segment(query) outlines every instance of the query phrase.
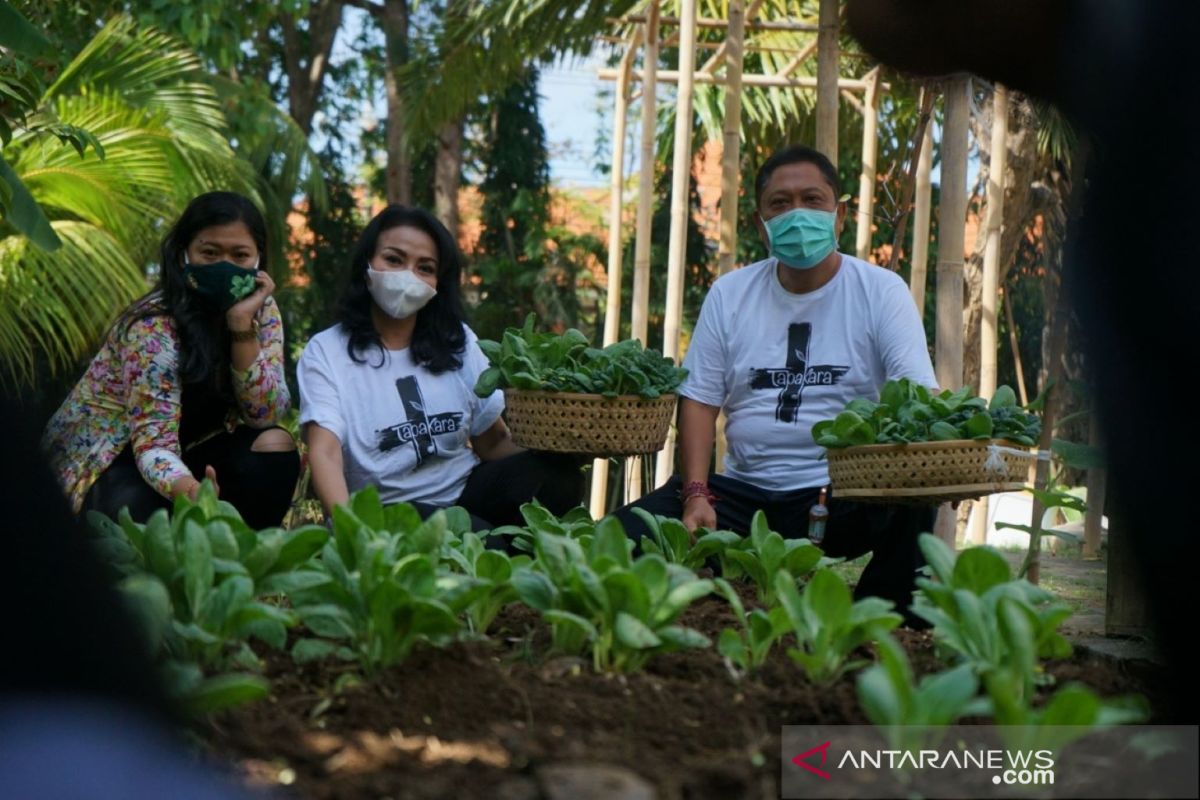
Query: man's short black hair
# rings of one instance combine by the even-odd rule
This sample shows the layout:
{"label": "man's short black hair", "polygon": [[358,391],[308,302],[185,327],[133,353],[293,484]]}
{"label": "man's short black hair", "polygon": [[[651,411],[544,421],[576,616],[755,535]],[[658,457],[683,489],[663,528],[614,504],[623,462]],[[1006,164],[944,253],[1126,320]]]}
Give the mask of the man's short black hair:
{"label": "man's short black hair", "polygon": [[756,203],[761,204],[762,195],[771,176],[779,167],[795,163],[812,163],[817,167],[833,189],[835,200],[841,196],[841,190],[836,168],[824,154],[812,148],[802,145],[792,145],[773,154],[759,169],[755,180]]}

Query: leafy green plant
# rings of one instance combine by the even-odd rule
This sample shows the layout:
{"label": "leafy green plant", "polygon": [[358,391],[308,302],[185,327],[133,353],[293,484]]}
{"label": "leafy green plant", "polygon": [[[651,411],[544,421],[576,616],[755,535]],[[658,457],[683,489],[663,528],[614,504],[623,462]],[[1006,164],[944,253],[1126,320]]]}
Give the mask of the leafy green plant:
{"label": "leafy green plant", "polygon": [[599,394],[612,398],[622,395],[638,395],[648,400],[675,392],[687,373],[656,351],[646,350],[636,338],[620,342],[601,349],[590,347],[587,339],[579,330],[571,329],[562,334],[536,333],[534,329],[535,314],[529,314],[522,328],[507,328],[500,342],[481,340],[480,346],[492,365],[479,376],[475,389],[479,396],[486,397],[501,388]]}
{"label": "leafy green plant", "polygon": [[525,526],[502,526],[492,530],[491,534],[495,536],[501,535],[512,537],[512,547],[524,553],[533,553],[535,549],[535,531],[541,531],[574,539],[580,542],[581,546],[587,550],[595,533],[596,523],[587,509],[581,506],[569,511],[561,517],[557,517],[535,500],[523,505],[520,510],[526,524]]}
{"label": "leafy green plant", "polygon": [[776,593],[799,646],[788,650],[788,655],[803,668],[810,679],[821,686],[835,683],[847,671],[856,669],[866,664],[865,660],[850,658],[856,650],[867,642],[879,640],[902,622],[902,616],[891,611],[893,603],[877,597],[866,597],[855,602],[845,581],[830,569],[818,569],[802,590],[797,590],[795,579],[782,569],[774,577]]}
{"label": "leafy green plant", "polygon": [[902,750],[934,746],[943,728],[963,717],[991,717],[999,726],[1009,748],[1020,750],[1048,749],[1057,750],[1095,728],[1145,721],[1148,712],[1143,699],[1135,696],[1103,700],[1081,684],[1069,684],[1056,691],[1044,704],[1036,707],[1020,688],[1021,677],[1002,667],[983,676],[983,686],[973,665],[964,663],[924,677],[917,684],[902,647],[889,636],[876,641],[879,662],[861,671],[856,684],[860,706],[872,724],[886,728],[892,746]]}
{"label": "leafy green plant", "polygon": [[978,703],[979,678],[969,665],[960,665],[923,678],[917,683],[904,650],[890,635],[876,640],[877,663],[864,669],[858,676],[856,686],[860,705],[869,720],[877,726],[943,726],[952,724],[961,717],[979,713],[983,707]]}
{"label": "leafy green plant", "polygon": [[312,526],[291,531],[273,529],[257,534],[247,526],[233,506],[218,500],[210,483],[204,481],[196,502],[178,498],[172,514],[160,509],[144,524],[135,523],[124,510],[116,522],[93,512],[88,516],[100,554],[124,576],[119,588],[143,623],[153,650],[162,659],[170,691],[193,711],[209,711],[264,695],[268,684],[259,677],[238,673],[204,676],[233,668],[259,670],[263,664],[247,643],[252,636],[277,649],[285,648],[288,628],[296,623],[295,615],[277,605],[256,599],[263,589],[257,582],[276,574],[284,574],[311,558],[329,537],[323,528]]}
{"label": "leafy green plant", "polygon": [[1005,670],[1019,681],[1016,691],[1024,697],[1032,697],[1035,684],[1044,680],[1039,658],[1065,658],[1071,654],[1070,644],[1057,629],[1071,614],[1071,608],[1057,601],[1052,594],[1024,580],[1013,580],[1008,563],[999,553],[988,547],[971,547],[956,557],[947,545],[935,536],[924,534],[920,537],[920,546],[928,564],[927,570],[937,579],[918,578],[918,591],[912,608],[914,613],[934,625],[935,641],[971,666],[983,677],[996,670]]}
{"label": "leafy green plant", "polygon": [[330,656],[357,661],[368,675],[402,661],[420,641],[442,646],[455,638],[463,626],[459,616],[490,589],[485,583],[467,575],[439,571],[439,562],[447,527],[446,513],[439,511],[423,522],[416,510],[406,504],[383,507],[373,486],[354,494],[347,503],[334,509],[334,537],[305,569],[273,577],[266,584],[289,595],[301,620],[317,638],[298,640],[291,653],[298,662]]}
{"label": "leafy green plant", "polygon": [[740,628],[724,628],[718,637],[717,650],[725,657],[735,677],[739,678],[746,673],[757,670],[765,661],[773,645],[782,634],[791,630],[786,610],[779,606],[766,610],[757,607],[747,613],[739,595],[727,580],[720,578],[715,580],[716,591],[726,599],[740,624]]}
{"label": "leafy green plant", "polygon": [[486,591],[480,592],[472,588],[475,598],[466,609],[466,614],[471,630],[480,634],[485,633],[501,609],[518,598],[511,581],[515,570],[528,568],[532,559],[523,555],[512,557],[501,551],[487,549],[478,535],[467,532],[443,551],[443,563],[449,563],[452,568],[476,580]]}
{"label": "leafy green plant", "polygon": [[824,559],[822,550],[807,539],[786,539],[776,532],[771,531],[765,514],[760,509],[752,518],[750,536],[729,544],[719,553],[723,576],[727,578],[749,577],[758,588],[760,602],[767,607],[777,604],[777,575],[785,571],[795,582],[815,569],[836,562],[836,559]]}
{"label": "leafy green plant", "polygon": [[743,537],[731,531],[714,531],[698,530],[694,541],[681,521],[652,514],[644,509],[634,507],[632,511],[641,518],[648,528],[649,535],[641,538],[640,546],[643,552],[657,554],[669,563],[676,563],[693,570],[702,567],[709,558],[721,556],[728,547],[742,541]]}
{"label": "leafy green plant", "polygon": [[886,382],[878,402],[863,398],[852,400],[835,419],[817,422],[811,431],[815,442],[825,448],[841,448],[855,446],[954,440],[1006,440],[1024,446],[1035,446],[1041,430],[1040,418],[1017,405],[1015,393],[1007,386],[999,386],[990,402],[972,395],[969,388],[933,394],[928,388],[908,379]]}
{"label": "leafy green plant", "polygon": [[697,631],[675,624],[680,614],[695,600],[712,592],[713,581],[698,579],[692,571],[650,553],[633,561],[630,554],[630,544],[618,520],[609,516],[598,523],[586,549],[581,541],[539,529],[533,530],[536,558],[533,569],[516,571],[511,579],[522,602],[538,610],[551,626],[555,650],[576,655],[590,649],[597,671],[630,671],[639,669],[654,655],[684,648],[709,646],[709,640]]}

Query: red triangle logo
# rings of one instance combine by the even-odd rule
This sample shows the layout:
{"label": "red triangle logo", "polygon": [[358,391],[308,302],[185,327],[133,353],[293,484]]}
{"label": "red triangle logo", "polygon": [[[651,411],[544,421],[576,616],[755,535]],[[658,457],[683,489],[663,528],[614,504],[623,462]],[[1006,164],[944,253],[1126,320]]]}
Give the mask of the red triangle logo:
{"label": "red triangle logo", "polygon": [[827,752],[832,742],[827,741],[796,756],[791,760],[793,764],[818,776],[826,780],[830,780],[832,775],[813,766],[806,761],[808,758],[819,752],[820,756],[820,764],[824,767],[827,757]]}

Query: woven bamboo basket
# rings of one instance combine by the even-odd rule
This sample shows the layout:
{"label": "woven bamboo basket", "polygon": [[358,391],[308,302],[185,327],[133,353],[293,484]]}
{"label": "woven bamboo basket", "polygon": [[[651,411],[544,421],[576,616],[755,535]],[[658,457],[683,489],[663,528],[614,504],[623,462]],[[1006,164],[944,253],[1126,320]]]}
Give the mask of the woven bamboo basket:
{"label": "woven bamboo basket", "polygon": [[1006,441],[953,440],[941,442],[865,446],[827,450],[830,477],[835,497],[867,502],[925,504],[937,504],[975,498],[998,492],[1020,490],[1026,486],[1029,469],[1035,457],[1035,451]]}
{"label": "woven bamboo basket", "polygon": [[625,395],[610,399],[598,394],[565,393],[510,389],[504,389],[507,421],[515,444],[530,449],[608,457],[638,455],[656,452],[664,445],[675,406],[675,395],[666,395],[654,400],[646,400],[636,395]]}

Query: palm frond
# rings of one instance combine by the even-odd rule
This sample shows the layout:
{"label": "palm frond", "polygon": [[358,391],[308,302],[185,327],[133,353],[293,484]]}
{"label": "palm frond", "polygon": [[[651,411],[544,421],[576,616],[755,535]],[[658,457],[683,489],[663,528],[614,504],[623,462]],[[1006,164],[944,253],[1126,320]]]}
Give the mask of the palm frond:
{"label": "palm frond", "polygon": [[115,313],[147,288],[139,266],[130,259],[121,243],[102,229],[84,222],[59,220],[51,223],[63,246],[51,253],[40,249],[23,236],[10,236],[0,239],[0,355],[0,384],[15,386],[32,382],[40,363],[48,366],[52,374],[72,367],[82,355],[94,348]]}

